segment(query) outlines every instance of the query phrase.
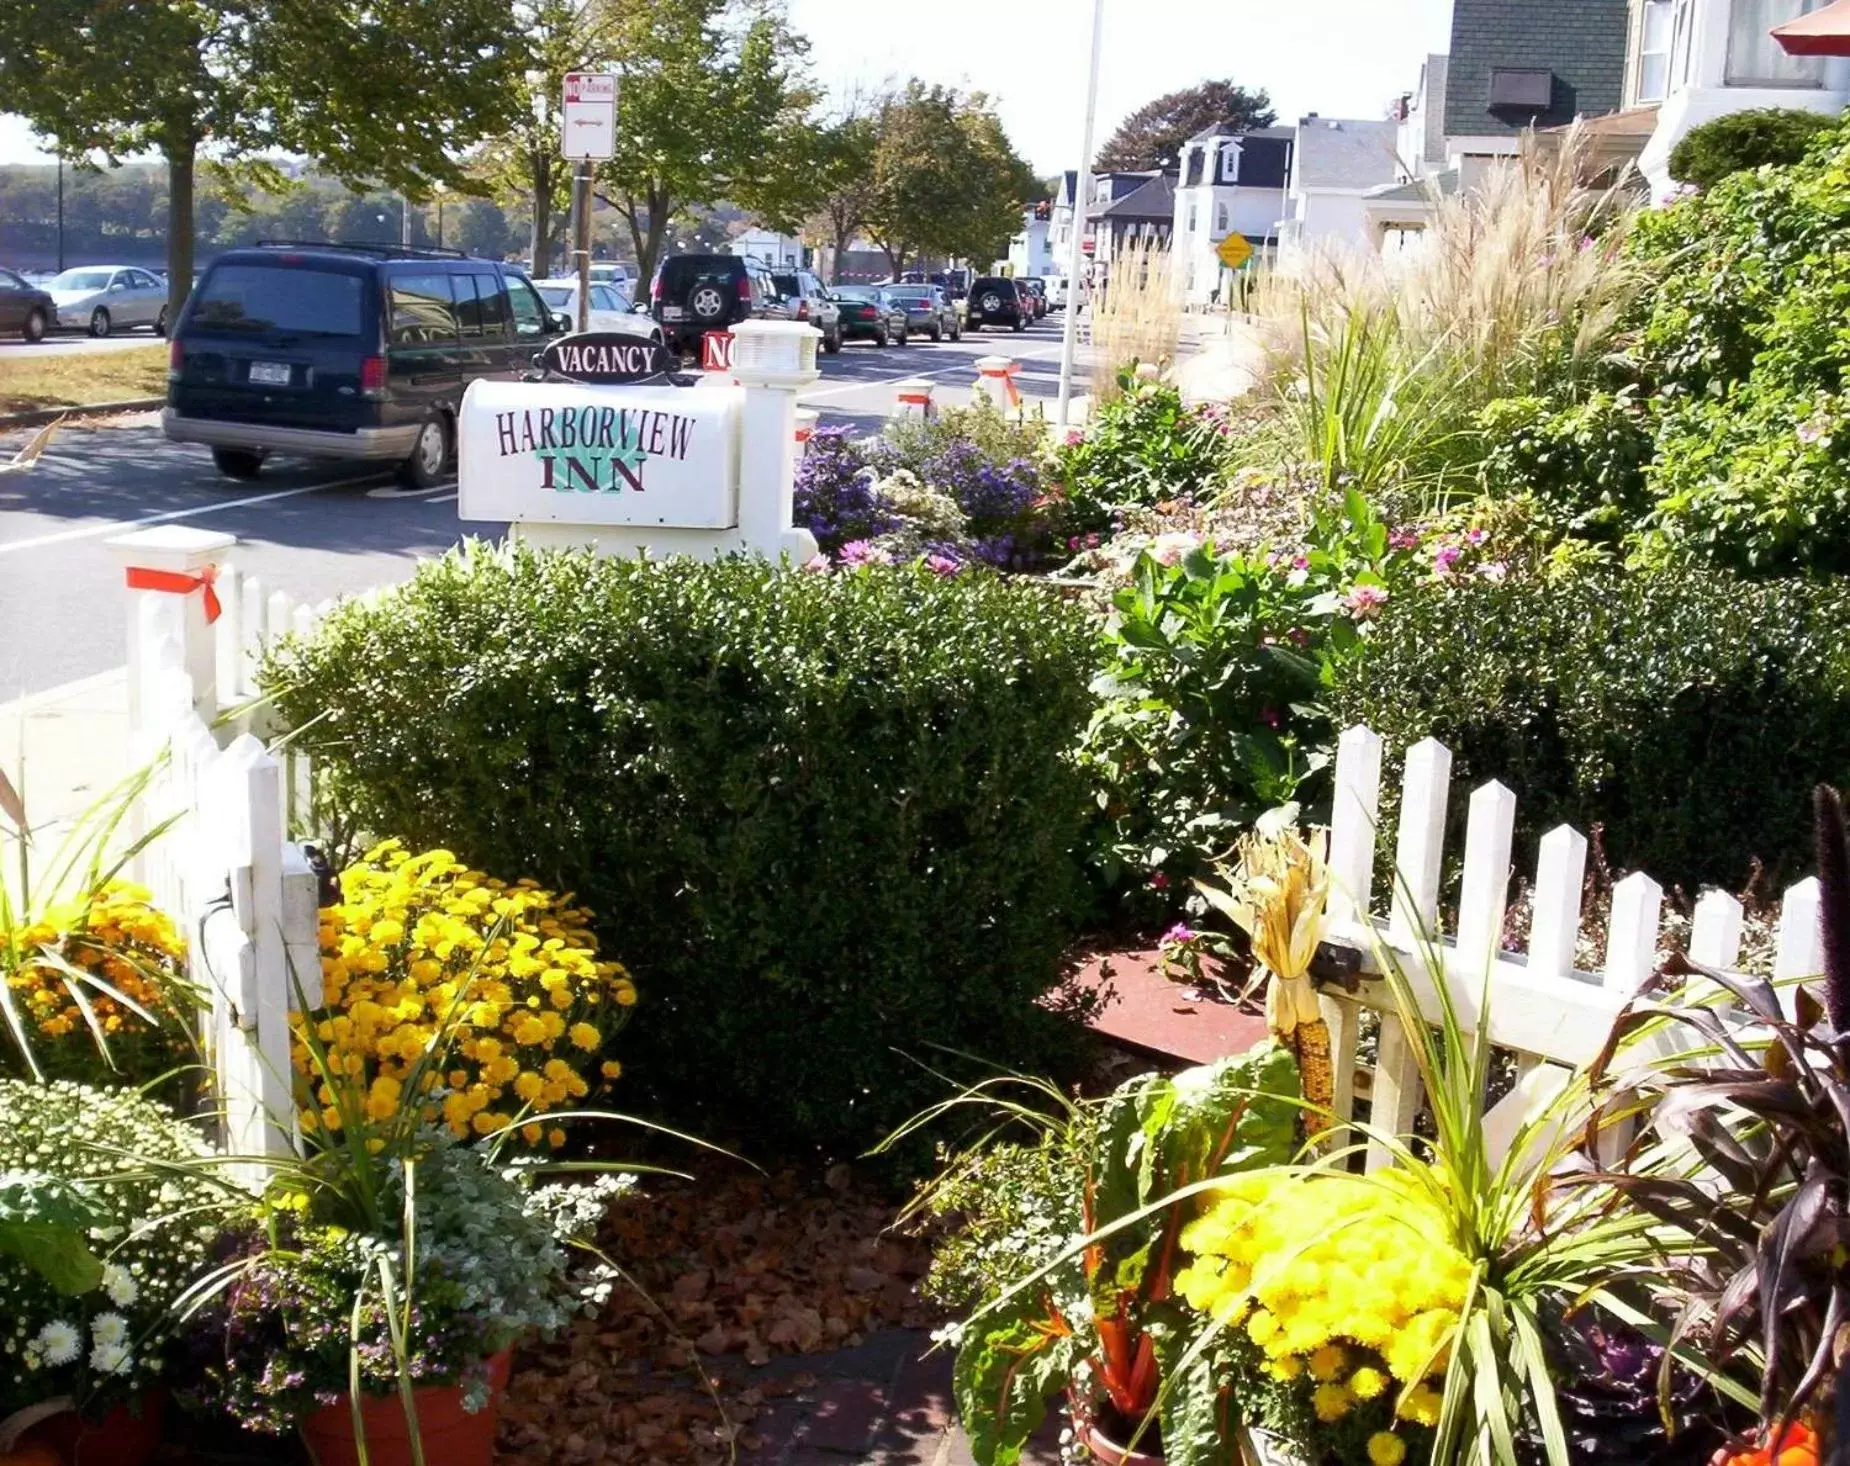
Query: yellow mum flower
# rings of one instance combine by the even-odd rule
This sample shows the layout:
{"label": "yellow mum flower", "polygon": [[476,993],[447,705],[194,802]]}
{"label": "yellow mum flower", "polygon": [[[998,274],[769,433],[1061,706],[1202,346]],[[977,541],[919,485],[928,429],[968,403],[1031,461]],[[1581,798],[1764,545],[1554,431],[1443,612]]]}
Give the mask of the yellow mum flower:
{"label": "yellow mum flower", "polygon": [[620,1077],[622,1073],[622,1065],[619,1060],[604,1060],[600,1066],[601,1073],[606,1080],[614,1080]]}
{"label": "yellow mum flower", "polygon": [[530,1071],[521,1071],[513,1082],[514,1091],[519,1098],[528,1103],[532,1103],[539,1099],[545,1085],[539,1075]]}
{"label": "yellow mum flower", "polygon": [[596,1027],[588,1023],[580,1022],[570,1028],[568,1036],[573,1046],[588,1052],[594,1052],[602,1046],[602,1035]]}
{"label": "yellow mum flower", "polygon": [[1355,1370],[1348,1383],[1348,1387],[1357,1398],[1365,1401],[1377,1398],[1386,1390],[1389,1381],[1386,1375],[1371,1366],[1364,1366]]}
{"label": "yellow mum flower", "polygon": [[1354,1398],[1346,1386],[1335,1383],[1326,1383],[1318,1386],[1312,1393],[1311,1404],[1318,1420],[1326,1424],[1335,1422],[1347,1415],[1354,1403]]}
{"label": "yellow mum flower", "polygon": [[1400,1466],[1406,1455],[1406,1447],[1401,1438],[1391,1432],[1381,1431],[1370,1436],[1366,1447],[1369,1460],[1373,1466]]}
{"label": "yellow mum flower", "polygon": [[1344,1369],[1346,1361],[1345,1351],[1338,1345],[1326,1344],[1309,1354],[1308,1368],[1313,1379],[1320,1382],[1332,1382],[1338,1379]]}

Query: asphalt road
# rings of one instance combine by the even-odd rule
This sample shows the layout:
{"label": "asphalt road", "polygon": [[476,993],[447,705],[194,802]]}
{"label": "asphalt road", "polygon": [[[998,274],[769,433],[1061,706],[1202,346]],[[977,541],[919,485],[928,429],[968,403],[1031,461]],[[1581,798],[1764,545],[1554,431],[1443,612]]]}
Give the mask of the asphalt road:
{"label": "asphalt road", "polygon": [[[167,443],[152,416],[64,430],[31,472],[0,477],[0,702],[107,670],[125,660],[124,595],[107,539],[153,523],[186,523],[236,534],[236,564],[296,597],[315,600],[405,578],[416,558],[440,553],[467,534],[499,538],[505,526],[459,522],[453,482],[427,491],[404,491],[386,473],[351,464],[275,457],[255,482],[234,482],[218,476],[204,447]],[[940,384],[940,402],[966,400],[977,357],[997,353],[1022,361],[1018,383],[1027,398],[1051,399],[1056,393],[1061,318],[1056,314],[1021,335],[997,330],[950,343],[881,348],[855,343],[823,361],[823,377],[800,401],[821,411],[823,421],[874,432],[891,409],[895,379],[921,374]],[[0,434],[0,462],[24,441],[25,433]]]}
{"label": "asphalt road", "polygon": [[134,328],[100,339],[92,338],[80,332],[53,332],[37,343],[28,344],[15,337],[0,339],[0,364],[44,355],[87,354],[115,351],[162,344],[163,339],[146,328]]}

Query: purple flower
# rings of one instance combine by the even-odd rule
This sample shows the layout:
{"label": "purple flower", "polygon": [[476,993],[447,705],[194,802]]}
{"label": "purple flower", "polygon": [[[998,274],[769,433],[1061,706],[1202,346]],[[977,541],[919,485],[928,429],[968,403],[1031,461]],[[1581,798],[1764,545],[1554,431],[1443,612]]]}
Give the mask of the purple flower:
{"label": "purple flower", "polygon": [[1164,948],[1169,948],[1183,946],[1195,940],[1197,935],[1186,923],[1176,923],[1164,932],[1159,940],[1159,945]]}
{"label": "purple flower", "polygon": [[1100,543],[1100,536],[1095,532],[1087,534],[1085,538],[1085,544],[1088,549],[1097,548]]}
{"label": "purple flower", "polygon": [[874,493],[875,472],[870,460],[876,451],[850,436],[844,428],[829,427],[816,430],[795,474],[793,501],[793,524],[810,530],[824,550],[833,550],[852,540],[871,538],[897,527],[893,517],[881,506]]}
{"label": "purple flower", "polygon": [[1418,547],[1420,536],[1416,530],[1408,528],[1397,529],[1390,534],[1388,541],[1390,548],[1403,551]]}
{"label": "purple flower", "polygon": [[1067,549],[1071,552],[1078,552],[1082,544],[1080,536],[1070,536],[1067,541]]}
{"label": "purple flower", "polygon": [[1293,569],[1303,570],[1309,568],[1309,560],[1307,556],[1303,554],[1298,554],[1293,557],[1290,563]]}
{"label": "purple flower", "polygon": [[1448,576],[1462,554],[1458,546],[1450,544],[1438,546],[1434,555],[1434,569],[1436,574]]}
{"label": "purple flower", "polygon": [[1488,531],[1482,528],[1474,528],[1467,532],[1465,538],[1468,544],[1474,547],[1484,544],[1489,538]]}

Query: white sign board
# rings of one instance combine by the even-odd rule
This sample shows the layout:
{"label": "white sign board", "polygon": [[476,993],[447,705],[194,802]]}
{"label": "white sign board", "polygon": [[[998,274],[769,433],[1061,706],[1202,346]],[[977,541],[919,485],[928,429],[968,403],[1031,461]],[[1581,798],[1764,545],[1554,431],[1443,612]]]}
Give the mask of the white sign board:
{"label": "white sign board", "polygon": [[459,516],[466,520],[725,530],[738,524],[739,447],[744,390],[733,386],[707,389],[493,381],[472,382],[463,399],[458,428]]}
{"label": "white sign board", "polygon": [[614,156],[618,77],[612,73],[572,73],[565,76],[562,115],[562,152],[567,160],[607,160]]}

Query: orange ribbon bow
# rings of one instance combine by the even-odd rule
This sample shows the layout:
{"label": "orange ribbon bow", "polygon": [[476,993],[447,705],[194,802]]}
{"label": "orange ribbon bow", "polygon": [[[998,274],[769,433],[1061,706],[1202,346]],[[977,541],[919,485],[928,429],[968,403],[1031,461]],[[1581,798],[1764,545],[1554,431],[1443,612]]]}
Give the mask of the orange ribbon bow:
{"label": "orange ribbon bow", "polygon": [[217,570],[216,566],[206,566],[196,574],[139,567],[127,567],[126,582],[129,589],[148,590],[189,596],[193,591],[203,589],[205,617],[208,624],[215,623],[222,613],[222,605],[215,589]]}

